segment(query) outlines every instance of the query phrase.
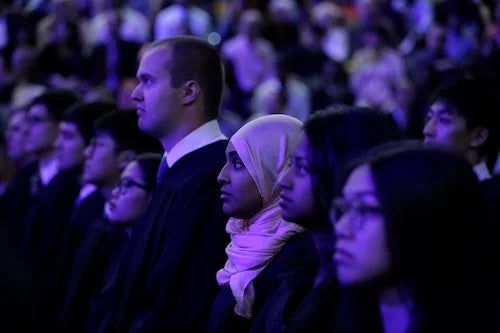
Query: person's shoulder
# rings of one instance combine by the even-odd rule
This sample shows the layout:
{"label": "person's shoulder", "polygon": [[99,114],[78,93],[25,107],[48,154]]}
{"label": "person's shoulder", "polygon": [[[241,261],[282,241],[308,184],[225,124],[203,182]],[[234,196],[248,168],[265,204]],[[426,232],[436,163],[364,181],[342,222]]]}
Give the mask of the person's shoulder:
{"label": "person's shoulder", "polygon": [[312,237],[309,231],[303,231],[305,232],[298,233],[289,238],[278,253],[273,260],[273,266],[280,267],[281,274],[292,274],[304,270],[315,270],[319,261],[319,257]]}
{"label": "person's shoulder", "polygon": [[190,165],[199,172],[210,172],[210,169],[222,167],[220,164],[225,162],[225,150],[227,146],[228,140],[220,140],[199,148],[189,153],[176,162],[184,166]]}
{"label": "person's shoulder", "polygon": [[306,230],[306,231],[298,233],[294,235],[286,242],[281,251],[284,255],[288,255],[292,256],[297,259],[304,258],[306,259],[317,256],[317,251],[315,246],[314,241],[310,232]]}

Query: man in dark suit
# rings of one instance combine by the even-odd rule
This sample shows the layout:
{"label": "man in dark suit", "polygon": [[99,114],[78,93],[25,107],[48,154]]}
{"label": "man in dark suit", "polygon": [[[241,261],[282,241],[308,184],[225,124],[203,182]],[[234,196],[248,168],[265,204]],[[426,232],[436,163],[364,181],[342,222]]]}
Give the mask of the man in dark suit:
{"label": "man in dark suit", "polygon": [[134,226],[130,243],[122,262],[113,279],[101,294],[103,299],[112,299],[112,304],[99,305],[101,310],[95,309],[94,314],[100,314],[100,318],[90,316],[87,323],[98,323],[93,332],[202,332],[208,319],[209,309],[218,287],[215,278],[216,271],[223,266],[225,259],[224,247],[229,243],[224,227],[228,218],[223,214],[217,176],[225,162],[224,154],[228,139],[221,133],[217,120],[220,106],[223,83],[223,72],[220,59],[215,49],[199,38],[180,36],[154,42],[147,48],[141,60],[137,74],[139,84],[131,95],[137,106],[140,129],[154,136],[161,142],[165,151],[159,182],[144,220]]}

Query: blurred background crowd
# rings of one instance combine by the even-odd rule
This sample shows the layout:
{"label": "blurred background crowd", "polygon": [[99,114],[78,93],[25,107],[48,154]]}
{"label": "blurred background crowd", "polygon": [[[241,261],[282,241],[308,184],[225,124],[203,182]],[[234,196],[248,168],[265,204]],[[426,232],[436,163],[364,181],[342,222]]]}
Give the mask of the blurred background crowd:
{"label": "blurred background crowd", "polygon": [[282,112],[304,120],[312,111],[340,102],[372,107],[391,113],[401,128],[410,136],[419,136],[423,125],[422,108],[432,90],[440,83],[468,72],[480,73],[496,82],[499,77],[500,7],[495,0],[454,1],[450,0],[348,0],[315,1],[311,0],[209,0],[205,1],[185,0],[9,0],[0,3],[0,107],[1,129],[5,130],[10,113],[27,105],[31,99],[48,88],[69,88],[78,93],[85,101],[110,100],[125,108],[132,107],[130,94],[135,85],[135,73],[142,46],[149,42],[178,34],[192,34],[206,39],[220,50],[226,65],[226,91],[222,109],[225,129],[231,134],[248,118],[264,114]]}

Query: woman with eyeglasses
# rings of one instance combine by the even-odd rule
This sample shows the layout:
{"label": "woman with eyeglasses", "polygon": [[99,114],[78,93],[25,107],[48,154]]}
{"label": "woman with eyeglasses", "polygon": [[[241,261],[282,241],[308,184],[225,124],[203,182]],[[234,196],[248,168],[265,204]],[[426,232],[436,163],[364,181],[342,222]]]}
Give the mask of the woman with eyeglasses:
{"label": "woman with eyeglasses", "polygon": [[383,332],[387,333],[426,332],[490,332],[493,307],[491,273],[487,270],[492,263],[489,249],[488,226],[484,218],[484,209],[478,180],[465,160],[451,153],[429,148],[423,148],[420,143],[390,144],[377,148],[353,164],[342,190],[342,197],[333,200],[331,214],[336,236],[334,259],[338,280],[344,292],[334,332]]}
{"label": "woman with eyeglasses", "polygon": [[112,192],[110,199],[105,203],[104,217],[96,221],[90,232],[80,246],[76,253],[73,268],[66,292],[60,320],[63,331],[68,332],[75,332],[92,331],[85,327],[85,321],[92,306],[92,298],[101,290],[119,259],[131,234],[133,226],[140,218],[145,211],[156,183],[156,175],[161,159],[161,154],[146,153],[139,155],[125,167],[118,182]]}
{"label": "woman with eyeglasses", "polygon": [[275,293],[273,300],[269,301],[267,314],[261,317],[255,325],[255,332],[331,332],[334,307],[337,301],[338,289],[331,257],[334,249],[334,241],[328,215],[331,200],[337,190],[336,179],[345,162],[369,148],[383,142],[399,139],[401,135],[396,125],[389,115],[370,109],[344,105],[336,105],[324,110],[317,111],[304,122],[302,139],[291,156],[289,168],[279,181],[281,192],[280,205],[283,217],[307,228],[312,234],[320,260],[320,266],[316,273],[313,287],[307,290],[296,287],[295,277],[291,274]]}

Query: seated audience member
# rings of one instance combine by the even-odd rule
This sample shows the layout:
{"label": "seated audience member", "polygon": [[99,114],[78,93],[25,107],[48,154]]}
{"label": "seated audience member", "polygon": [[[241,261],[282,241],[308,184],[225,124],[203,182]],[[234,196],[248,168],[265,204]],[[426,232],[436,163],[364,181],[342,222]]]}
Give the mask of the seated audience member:
{"label": "seated audience member", "polygon": [[136,113],[123,110],[116,110],[107,113],[96,120],[93,129],[93,136],[84,152],[85,160],[83,174],[83,181],[84,185],[81,190],[70,223],[69,228],[66,232],[66,240],[63,251],[63,277],[67,274],[66,269],[72,266],[72,258],[80,243],[92,226],[92,223],[103,215],[105,202],[111,198],[112,191],[125,167],[141,153],[146,152],[161,152],[161,146],[157,141],[139,130]]}
{"label": "seated audience member", "polygon": [[72,218],[72,226],[79,236],[76,238],[81,240],[93,221],[102,216],[105,201],[110,199],[111,193],[123,170],[140,152],[161,152],[161,146],[156,140],[140,131],[138,126],[137,113],[123,110],[118,110],[106,114],[96,120],[94,127],[93,136],[85,150],[85,160],[83,178],[83,183],[93,185],[89,193],[85,193],[89,187],[84,187],[80,193],[75,211]]}
{"label": "seated audience member", "polygon": [[[45,259],[56,263],[64,237],[64,231],[70,220],[76,198],[80,189],[84,158],[83,152],[90,139],[93,122],[98,116],[113,108],[112,105],[94,103],[90,104],[81,104],[77,103],[65,110],[60,117],[58,135],[53,142],[54,154],[57,164],[58,171],[45,190],[41,191],[32,205],[27,222],[34,237],[33,241],[33,251],[38,257],[45,256]],[[52,281],[56,280],[51,276]]]}
{"label": "seated audience member", "polygon": [[22,235],[20,225],[18,221],[29,201],[29,189],[30,179],[37,169],[36,159],[34,154],[27,153],[26,144],[28,129],[26,110],[18,110],[9,117],[5,135],[6,145],[6,153],[9,160],[13,162],[16,169],[15,174],[5,189],[0,199],[0,222],[6,233],[6,237],[10,237],[16,246],[20,246],[20,241]]}
{"label": "seated audience member", "polygon": [[56,151],[56,156],[59,162],[59,170],[67,170],[77,167],[83,171],[83,166],[85,161],[84,150],[88,145],[92,136],[94,122],[101,116],[116,109],[116,104],[108,102],[91,102],[89,103],[80,103],[71,107],[63,113],[61,121],[59,125],[59,135],[54,144]]}
{"label": "seated audience member", "polygon": [[73,171],[64,172],[60,170],[54,143],[59,133],[59,126],[64,111],[78,102],[78,96],[69,90],[60,89],[48,91],[33,99],[28,109],[27,118],[29,125],[26,144],[27,151],[34,154],[38,159],[36,170],[30,178],[29,188],[25,190],[29,196],[28,203],[21,216],[17,221],[21,226],[21,246],[29,270],[32,275],[45,306],[46,316],[52,319],[57,300],[56,292],[57,286],[53,277],[56,263],[55,255],[59,249],[61,242],[62,228],[59,224],[65,217],[69,217],[72,209],[72,203],[79,191],[79,184],[66,182],[72,175]]}
{"label": "seated audience member", "polygon": [[26,151],[26,143],[28,130],[27,113],[25,109],[21,109],[13,112],[9,117],[7,123],[7,127],[5,132],[6,148],[7,157],[13,162],[17,172],[35,160],[33,156]]}
{"label": "seated audience member", "polygon": [[[437,88],[431,97],[431,103],[427,116],[427,120],[423,131],[425,143],[445,147],[463,156],[472,166],[479,180],[486,203],[485,207],[488,219],[497,238],[500,238],[500,177],[492,177],[492,173],[500,148],[500,129],[497,98],[492,91],[493,87],[488,82],[473,78],[466,78],[444,84]],[[496,252],[500,260],[500,246]]]}
{"label": "seated audience member", "polygon": [[[72,92],[65,90],[51,90],[33,99],[27,109],[26,113],[19,111],[12,115],[9,121],[11,133],[8,132],[8,153],[18,160],[20,167],[19,173],[6,190],[3,199],[5,209],[0,209],[0,218],[3,224],[7,226],[14,237],[15,245],[23,248],[26,255],[30,256],[29,244],[33,235],[29,231],[29,226],[24,222],[28,211],[40,189],[53,187],[54,183],[48,186],[58,171],[53,147],[53,143],[58,134],[58,125],[62,112],[69,106],[77,101],[77,97]],[[14,149],[15,142],[19,145]]]}
{"label": "seated audience member", "polygon": [[106,202],[104,217],[97,220],[77,250],[73,262],[73,266],[65,295],[61,318],[62,327],[65,332],[84,332],[87,315],[90,309],[93,296],[102,288],[119,259],[131,232],[134,224],[142,215],[150,200],[151,194],[156,182],[156,175],[161,159],[161,154],[139,154],[136,159],[130,162],[122,173],[120,179],[113,190],[110,199]]}
{"label": "seated audience member", "polygon": [[226,249],[228,259],[222,269],[217,272],[217,281],[220,286],[220,290],[212,306],[208,332],[247,332],[266,300],[280,282],[280,276],[296,270],[296,265],[306,261],[311,262],[303,274],[308,274],[310,283],[315,267],[316,252],[311,238],[302,226],[283,220],[278,203],[279,199],[278,176],[283,169],[300,131],[301,122],[294,118],[286,115],[268,115],[249,122],[242,127],[231,138],[225,153],[227,161],[219,174],[218,181],[222,185],[221,194],[224,212],[230,216],[226,229],[232,240]]}
{"label": "seated audience member", "polygon": [[324,110],[317,111],[304,123],[302,139],[291,157],[291,166],[279,181],[281,192],[280,204],[284,218],[304,226],[311,232],[320,258],[320,266],[316,274],[313,288],[309,290],[293,289],[294,278],[291,274],[288,279],[276,292],[273,300],[268,303],[268,311],[253,328],[253,332],[274,332],[278,330],[286,332],[327,332],[331,330],[333,316],[331,308],[336,304],[338,291],[331,259],[334,243],[328,215],[330,203],[338,188],[337,178],[345,163],[369,148],[384,142],[399,139],[401,134],[390,115],[370,109],[343,105],[337,105]]}
{"label": "seated audience member", "polygon": [[342,288],[343,294],[335,332],[386,332],[390,333],[463,331],[490,332],[492,283],[491,274],[487,265],[491,265],[487,234],[488,227],[483,215],[483,204],[478,180],[468,163],[461,157],[441,149],[423,148],[420,144],[410,143],[388,144],[371,152],[353,164],[342,190],[342,196],[333,200],[331,218],[335,226],[336,241],[334,259],[338,280]]}
{"label": "seated audience member", "polygon": [[423,129],[424,143],[442,146],[464,156],[473,167],[476,174],[481,181],[491,178],[491,171],[498,155],[500,146],[499,137],[499,128],[496,104],[496,99],[487,83],[480,80],[467,78],[443,84],[434,91],[430,99],[430,105],[425,125]]}

